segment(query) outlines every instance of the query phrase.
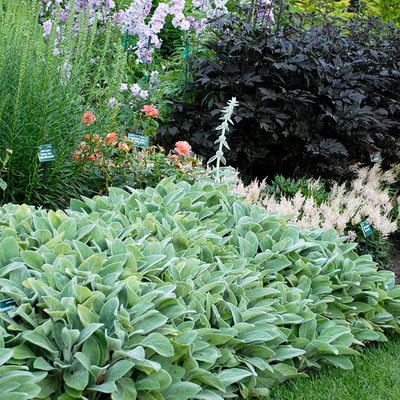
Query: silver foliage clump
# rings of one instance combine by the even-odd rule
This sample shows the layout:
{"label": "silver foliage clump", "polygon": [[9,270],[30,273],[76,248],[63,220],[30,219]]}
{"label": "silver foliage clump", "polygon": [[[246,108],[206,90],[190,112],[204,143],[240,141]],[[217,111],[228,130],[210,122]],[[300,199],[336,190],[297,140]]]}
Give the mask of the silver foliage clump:
{"label": "silver foliage clump", "polygon": [[81,400],[105,398],[112,400],[220,400],[253,396],[268,398],[269,386],[287,379],[305,376],[305,370],[329,364],[346,369],[353,368],[348,355],[359,353],[354,349],[369,341],[384,341],[386,332],[400,332],[400,286],[396,286],[393,271],[378,270],[370,255],[357,256],[355,243],[349,243],[333,229],[303,230],[279,215],[240,201],[226,186],[205,179],[192,185],[183,181],[174,183],[174,176],[162,180],[156,188],[132,189],[109,188],[109,195],[71,200],[71,209],[52,211],[8,204],[0,208],[0,301],[10,297],[17,307],[0,313],[0,391],[2,399],[66,399],[65,394],[72,393]]}

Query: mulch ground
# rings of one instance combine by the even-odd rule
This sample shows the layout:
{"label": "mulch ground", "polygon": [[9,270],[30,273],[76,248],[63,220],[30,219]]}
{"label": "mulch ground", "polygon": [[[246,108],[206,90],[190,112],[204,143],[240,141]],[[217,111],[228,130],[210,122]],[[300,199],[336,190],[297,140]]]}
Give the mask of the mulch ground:
{"label": "mulch ground", "polygon": [[392,246],[389,251],[389,256],[391,260],[391,261],[387,269],[394,272],[396,276],[396,284],[400,284],[400,250],[398,247]]}

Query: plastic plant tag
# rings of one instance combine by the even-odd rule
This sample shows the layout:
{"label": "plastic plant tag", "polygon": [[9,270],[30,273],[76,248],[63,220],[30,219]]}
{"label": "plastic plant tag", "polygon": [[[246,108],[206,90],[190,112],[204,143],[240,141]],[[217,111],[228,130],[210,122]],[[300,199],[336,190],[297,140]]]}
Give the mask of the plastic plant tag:
{"label": "plastic plant tag", "polygon": [[39,162],[43,162],[54,161],[55,159],[55,157],[52,145],[50,144],[46,145],[43,145],[39,146],[39,153],[38,151]]}
{"label": "plastic plant tag", "polygon": [[128,135],[128,140],[133,141],[135,147],[142,147],[147,149],[149,146],[149,138],[138,134],[134,134],[130,133]]}
{"label": "plastic plant tag", "polygon": [[7,313],[8,311],[17,307],[17,305],[14,300],[14,299],[9,298],[9,299],[0,300],[0,313]]}
{"label": "plastic plant tag", "polygon": [[369,236],[373,233],[372,230],[372,229],[368,221],[363,221],[365,222],[361,222],[360,226],[361,226],[362,231],[364,235],[364,237],[368,237]]}
{"label": "plastic plant tag", "polygon": [[370,158],[371,162],[375,162],[373,163],[380,162],[382,160],[382,156],[380,152],[373,152],[375,153],[371,153]]}

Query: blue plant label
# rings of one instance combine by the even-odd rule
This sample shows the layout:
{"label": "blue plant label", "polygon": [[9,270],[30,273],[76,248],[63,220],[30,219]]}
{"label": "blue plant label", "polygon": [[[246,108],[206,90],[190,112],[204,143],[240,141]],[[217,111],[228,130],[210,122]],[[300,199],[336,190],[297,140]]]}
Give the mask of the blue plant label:
{"label": "blue plant label", "polygon": [[52,145],[50,144],[46,145],[43,145],[39,146],[39,150],[38,154],[39,162],[44,162],[53,161],[55,160],[55,156]]}
{"label": "blue plant label", "polygon": [[128,140],[133,141],[135,147],[142,147],[147,149],[149,146],[149,137],[141,136],[143,135],[129,133],[128,136]]}
{"label": "blue plant label", "polygon": [[373,152],[375,153],[371,153],[370,158],[371,162],[376,163],[376,162],[380,162],[382,160],[382,156],[380,152]]}
{"label": "blue plant label", "polygon": [[10,310],[15,308],[18,306],[16,302],[12,299],[11,298],[9,299],[0,300],[0,313],[6,313]]}
{"label": "blue plant label", "polygon": [[370,236],[373,232],[369,222],[367,221],[365,221],[360,224],[364,237],[366,237]]}

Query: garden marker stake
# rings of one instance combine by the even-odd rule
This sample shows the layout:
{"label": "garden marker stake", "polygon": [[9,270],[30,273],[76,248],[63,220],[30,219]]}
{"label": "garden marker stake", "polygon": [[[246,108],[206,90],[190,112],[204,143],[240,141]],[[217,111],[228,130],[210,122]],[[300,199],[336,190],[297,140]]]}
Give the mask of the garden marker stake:
{"label": "garden marker stake", "polygon": [[47,194],[46,193],[47,178],[48,172],[48,165],[49,161],[54,161],[55,157],[52,145],[48,144],[49,145],[43,145],[39,146],[39,150],[38,154],[39,162],[44,163],[43,182],[43,195]]}
{"label": "garden marker stake", "polygon": [[184,93],[184,97],[183,101],[186,102],[187,91],[188,73],[188,63],[190,46],[189,45],[189,41],[187,37],[185,49],[183,55],[184,60],[185,58],[185,78]]}
{"label": "garden marker stake", "polygon": [[369,221],[363,221],[365,222],[361,222],[360,224],[364,237],[368,237],[369,236],[373,233]]}
{"label": "garden marker stake", "polygon": [[47,183],[48,167],[48,162],[44,162],[44,166],[43,179],[43,195],[45,195],[47,190]]}
{"label": "garden marker stake", "polygon": [[[124,51],[127,52],[127,65],[129,62],[129,56],[130,54],[128,50],[128,46],[130,41],[132,41],[132,37],[133,36],[129,35],[129,30],[127,30],[126,33],[125,38],[123,43]],[[135,46],[135,44],[133,41],[132,45]]]}
{"label": "garden marker stake", "polygon": [[147,149],[149,146],[149,137],[146,137],[137,133],[137,134],[128,133],[128,140],[133,141],[134,144],[136,148],[143,148]]}
{"label": "garden marker stake", "polygon": [[[149,65],[147,61],[146,62],[146,75],[144,77],[147,90],[148,89],[149,81]],[[151,38],[149,35],[147,49],[149,52],[151,42]],[[150,23],[150,27],[151,29],[151,25]]]}
{"label": "garden marker stake", "polygon": [[0,301],[0,313],[8,313],[8,311],[17,307],[18,307],[17,303],[12,298],[8,298]]}
{"label": "garden marker stake", "polygon": [[382,157],[381,152],[374,152],[370,154],[370,161],[374,163],[376,163],[382,161]]}

